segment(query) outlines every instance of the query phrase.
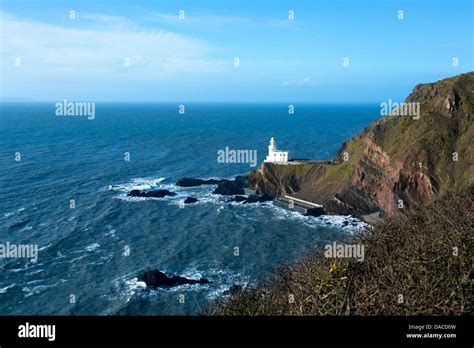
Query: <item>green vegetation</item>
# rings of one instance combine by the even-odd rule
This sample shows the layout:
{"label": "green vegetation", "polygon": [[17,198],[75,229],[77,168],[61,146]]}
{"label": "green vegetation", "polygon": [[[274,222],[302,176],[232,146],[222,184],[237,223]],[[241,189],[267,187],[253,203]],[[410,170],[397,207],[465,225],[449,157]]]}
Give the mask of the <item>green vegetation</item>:
{"label": "green vegetation", "polygon": [[233,296],[220,298],[205,310],[203,314],[222,315],[460,315],[472,313],[473,285],[472,257],[474,228],[474,185],[464,190],[441,197],[431,205],[410,212],[405,216],[394,217],[346,242],[352,244],[357,243],[365,246],[365,258],[362,263],[352,259],[331,259],[325,257],[322,250],[314,252],[296,263],[284,265],[270,278],[247,287]]}

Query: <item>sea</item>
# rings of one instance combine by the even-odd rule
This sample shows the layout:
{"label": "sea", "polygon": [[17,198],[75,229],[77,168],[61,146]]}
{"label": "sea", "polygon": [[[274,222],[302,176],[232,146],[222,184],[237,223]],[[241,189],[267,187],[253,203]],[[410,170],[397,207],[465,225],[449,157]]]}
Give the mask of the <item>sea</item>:
{"label": "sea", "polygon": [[[289,152],[290,158],[331,159],[342,144],[379,117],[379,106],[375,104],[294,104],[294,113],[289,113],[288,104],[280,103],[191,103],[180,109],[179,103],[95,103],[95,116],[57,116],[55,103],[3,102],[0,106],[0,245],[33,245],[37,247],[37,259],[4,255],[0,259],[0,315],[197,315],[233,285],[245,286],[266,278],[282,264],[295,261],[314,250],[358,232],[364,228],[364,223],[350,216],[307,217],[275,206],[270,202],[251,204],[229,202],[229,197],[213,194],[216,185],[185,188],[177,187],[175,182],[182,177],[230,179],[256,169],[267,155],[269,139],[274,136],[279,148]],[[138,280],[139,275],[153,269],[194,279],[207,278],[211,283],[152,289]],[[257,151],[257,167],[250,163],[220,163],[217,151],[227,149]],[[160,198],[133,198],[126,195],[133,189],[146,190],[165,189],[177,195]],[[195,204],[181,204],[188,196],[199,199]]]}

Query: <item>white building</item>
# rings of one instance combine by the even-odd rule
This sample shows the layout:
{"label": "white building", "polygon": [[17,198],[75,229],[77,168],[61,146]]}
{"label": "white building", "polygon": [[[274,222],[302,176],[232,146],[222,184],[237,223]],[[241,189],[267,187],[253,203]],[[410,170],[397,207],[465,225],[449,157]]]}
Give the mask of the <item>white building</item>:
{"label": "white building", "polygon": [[271,139],[268,147],[269,151],[268,155],[265,160],[265,162],[280,163],[287,163],[288,161],[288,153],[287,151],[283,151],[277,150],[277,146],[275,141],[273,137]]}

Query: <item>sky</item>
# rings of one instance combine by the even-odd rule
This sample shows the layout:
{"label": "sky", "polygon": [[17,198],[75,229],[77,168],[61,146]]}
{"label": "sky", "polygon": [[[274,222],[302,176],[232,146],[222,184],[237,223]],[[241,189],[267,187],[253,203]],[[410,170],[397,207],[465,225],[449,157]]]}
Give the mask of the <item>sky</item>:
{"label": "sky", "polygon": [[186,0],[125,1],[89,0],[0,0],[0,101],[116,101],[177,102],[305,102],[328,103],[381,102],[389,99],[402,101],[416,84],[430,82],[473,70],[473,0],[323,0]]}

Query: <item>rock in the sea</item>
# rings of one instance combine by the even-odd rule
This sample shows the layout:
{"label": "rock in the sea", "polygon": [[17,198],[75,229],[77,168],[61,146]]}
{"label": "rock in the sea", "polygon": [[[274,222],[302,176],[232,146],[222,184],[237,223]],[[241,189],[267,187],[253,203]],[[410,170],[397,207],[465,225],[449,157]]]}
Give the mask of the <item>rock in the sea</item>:
{"label": "rock in the sea", "polygon": [[228,180],[224,179],[222,180],[218,183],[218,187],[213,191],[214,194],[229,195],[241,195],[245,193],[244,188],[246,184],[246,177],[241,176],[237,176],[234,180]]}
{"label": "rock in the sea", "polygon": [[307,215],[314,216],[314,217],[318,217],[322,215],[326,214],[324,208],[311,208],[307,210]]}
{"label": "rock in the sea", "polygon": [[176,186],[185,187],[192,187],[204,185],[213,185],[217,184],[222,180],[212,179],[207,179],[207,180],[191,178],[181,178],[183,179],[179,179],[176,183]]}
{"label": "rock in the sea", "polygon": [[185,199],[184,202],[186,204],[196,203],[198,200],[198,199],[193,197],[189,197]]}
{"label": "rock in the sea", "polygon": [[240,202],[244,202],[247,198],[244,196],[236,195],[236,196],[229,200],[229,201],[233,202],[231,201]]}
{"label": "rock in the sea", "polygon": [[147,286],[151,288],[164,287],[170,287],[182,285],[187,284],[205,284],[210,283],[209,280],[202,278],[198,280],[193,279],[189,279],[184,277],[174,275],[169,277],[164,273],[156,269],[152,270],[146,272],[142,275],[138,277],[139,281],[143,281]]}
{"label": "rock in the sea", "polygon": [[214,190],[213,194],[230,195],[240,195],[244,194],[244,188],[246,185],[246,177],[242,176],[237,176],[234,180],[220,179],[207,179],[185,178],[179,179],[176,183],[177,186],[184,187],[191,187],[205,185],[218,185],[216,189]]}
{"label": "rock in the sea", "polygon": [[244,204],[251,203],[264,202],[272,200],[272,198],[267,195],[261,195],[263,196],[255,195],[250,195],[247,197],[236,195],[236,196],[229,200],[229,201],[240,202]]}
{"label": "rock in the sea", "polygon": [[253,203],[264,202],[272,200],[272,198],[267,195],[260,195],[262,196],[256,195],[249,195],[245,201],[242,203]]}
{"label": "rock in the sea", "polygon": [[242,292],[243,288],[241,285],[235,284],[234,284],[227,290],[223,292],[223,295],[226,296],[230,295],[231,296],[235,296]]}
{"label": "rock in the sea", "polygon": [[177,194],[176,193],[166,190],[165,190],[159,189],[161,190],[143,191],[137,190],[133,190],[129,192],[128,196],[135,197],[142,197],[151,198],[149,197],[157,198],[161,198],[167,196],[174,196]]}

